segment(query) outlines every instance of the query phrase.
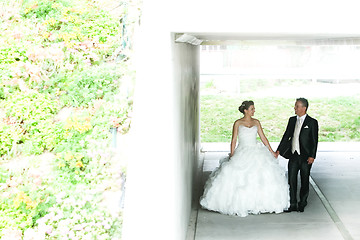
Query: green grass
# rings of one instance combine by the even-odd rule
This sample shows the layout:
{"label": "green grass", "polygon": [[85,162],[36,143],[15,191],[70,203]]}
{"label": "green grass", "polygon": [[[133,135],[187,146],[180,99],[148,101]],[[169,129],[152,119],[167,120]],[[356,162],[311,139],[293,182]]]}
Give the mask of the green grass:
{"label": "green grass", "polygon": [[[293,99],[270,97],[272,98],[261,98],[241,99],[238,97],[206,95],[201,97],[201,142],[230,142],[233,122],[243,116],[238,110],[238,107],[243,100],[254,100],[256,111],[254,117],[260,120],[265,134],[270,142],[279,142],[285,130],[287,123],[289,117],[294,115],[294,108],[295,98]],[[313,99],[309,99],[309,107],[308,114],[318,120],[319,124],[319,141],[325,142],[344,141],[360,141],[360,96],[353,96],[351,97],[344,97]]]}

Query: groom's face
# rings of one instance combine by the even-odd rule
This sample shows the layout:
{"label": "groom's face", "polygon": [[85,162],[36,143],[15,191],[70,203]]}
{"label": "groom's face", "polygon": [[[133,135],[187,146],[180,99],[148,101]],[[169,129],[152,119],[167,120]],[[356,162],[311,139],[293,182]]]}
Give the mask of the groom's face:
{"label": "groom's face", "polygon": [[295,110],[295,114],[299,116],[301,116],[305,115],[306,111],[306,107],[304,107],[301,101],[296,101],[294,109]]}

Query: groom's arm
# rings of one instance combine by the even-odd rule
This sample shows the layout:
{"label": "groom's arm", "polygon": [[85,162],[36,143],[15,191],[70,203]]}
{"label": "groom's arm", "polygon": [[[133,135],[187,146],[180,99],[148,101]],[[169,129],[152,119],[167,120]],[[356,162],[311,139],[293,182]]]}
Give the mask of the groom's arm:
{"label": "groom's arm", "polygon": [[279,152],[281,156],[283,154],[287,147],[291,147],[289,146],[285,146],[288,145],[288,142],[291,135],[290,134],[290,118],[289,118],[286,130],[285,131],[281,140],[277,149],[277,152]]}
{"label": "groom's arm", "polygon": [[315,159],[316,157],[318,142],[318,121],[315,119],[313,119],[313,125],[310,132],[309,141],[311,141],[309,145],[310,145],[311,148],[309,150],[309,158],[311,158]]}

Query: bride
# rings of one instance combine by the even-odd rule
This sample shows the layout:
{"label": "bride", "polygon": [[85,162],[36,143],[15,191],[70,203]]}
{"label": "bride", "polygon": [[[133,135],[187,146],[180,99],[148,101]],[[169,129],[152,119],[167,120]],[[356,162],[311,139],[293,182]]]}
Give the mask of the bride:
{"label": "bride", "polygon": [[[254,101],[244,101],[238,110],[245,115],[244,117],[235,121],[233,127],[230,157],[220,160],[220,166],[211,173],[205,185],[204,193],[200,200],[201,206],[206,209],[230,215],[236,215],[244,217],[249,214],[272,213],[281,213],[289,207],[289,189],[284,169],[278,164],[277,155],[272,149],[267,139],[264,134],[259,120],[252,118],[255,112]],[[260,137],[262,144],[256,141],[257,133]],[[235,149],[235,147],[238,137],[238,145]]]}

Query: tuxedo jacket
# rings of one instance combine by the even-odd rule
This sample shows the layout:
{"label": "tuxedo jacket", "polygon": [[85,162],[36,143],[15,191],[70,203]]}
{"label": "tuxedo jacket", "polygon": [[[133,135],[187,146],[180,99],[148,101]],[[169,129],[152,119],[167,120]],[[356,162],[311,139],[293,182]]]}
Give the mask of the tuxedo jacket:
{"label": "tuxedo jacket", "polygon": [[[301,158],[308,159],[309,157],[316,158],[317,147],[318,143],[318,124],[317,120],[307,115],[305,118],[301,128],[299,137],[300,153]],[[297,119],[297,115],[289,118],[288,124],[285,132],[283,136],[277,149],[279,151],[280,155],[287,159],[291,158],[292,152],[292,139],[294,134],[295,126]]]}

